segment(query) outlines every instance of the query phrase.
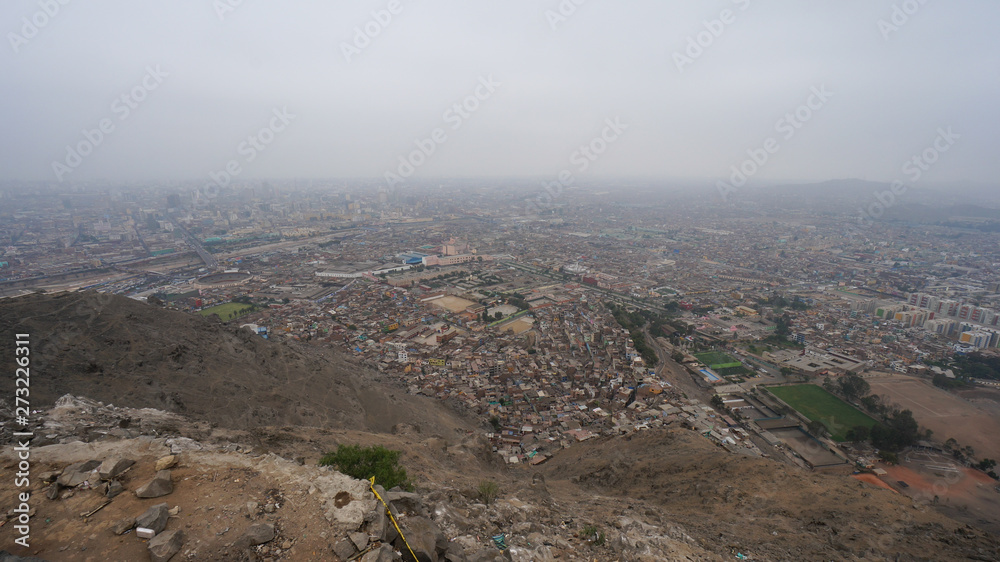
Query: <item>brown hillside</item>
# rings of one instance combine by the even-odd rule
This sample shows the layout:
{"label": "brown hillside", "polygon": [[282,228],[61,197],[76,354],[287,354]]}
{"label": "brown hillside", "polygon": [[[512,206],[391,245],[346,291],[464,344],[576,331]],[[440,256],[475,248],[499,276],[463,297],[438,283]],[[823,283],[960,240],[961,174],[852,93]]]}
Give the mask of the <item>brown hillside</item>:
{"label": "brown hillside", "polygon": [[269,342],[247,331],[186,313],[162,309],[124,297],[90,292],[36,295],[0,300],[0,332],[5,341],[12,341],[15,333],[30,333],[32,365],[31,396],[33,408],[50,406],[63,394],[75,394],[122,406],[158,408],[233,428],[291,425],[301,425],[388,432],[398,423],[433,426],[436,431],[464,430],[467,424],[434,400],[411,396],[375,381],[376,374],[335,354],[300,345]]}

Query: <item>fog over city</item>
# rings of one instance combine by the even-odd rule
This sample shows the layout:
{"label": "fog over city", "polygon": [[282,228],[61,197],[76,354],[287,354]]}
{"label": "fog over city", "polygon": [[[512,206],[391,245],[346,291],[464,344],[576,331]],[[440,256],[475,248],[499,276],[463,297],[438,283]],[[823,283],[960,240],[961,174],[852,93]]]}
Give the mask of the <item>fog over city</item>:
{"label": "fog over city", "polygon": [[[0,179],[44,182],[206,180],[235,160],[243,178],[393,178],[551,176],[568,167],[582,178],[621,176],[664,180],[729,181],[742,164],[749,183],[811,182],[850,177],[880,182],[913,181],[915,165],[921,182],[994,182],[991,165],[998,148],[1000,41],[995,31],[1000,5],[993,1],[861,0],[822,2],[719,0],[711,2],[566,0],[483,2],[381,0],[333,3],[213,0],[160,3],[17,0],[0,6],[6,44],[0,57],[4,95]],[[935,161],[912,162],[925,153]]]}

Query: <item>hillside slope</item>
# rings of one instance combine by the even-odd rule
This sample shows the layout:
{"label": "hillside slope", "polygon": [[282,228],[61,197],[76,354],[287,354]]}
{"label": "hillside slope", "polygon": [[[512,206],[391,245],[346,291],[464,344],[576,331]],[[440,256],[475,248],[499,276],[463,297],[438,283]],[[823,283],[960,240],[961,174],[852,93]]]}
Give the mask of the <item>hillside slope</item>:
{"label": "hillside slope", "polygon": [[375,381],[376,374],[335,354],[300,345],[270,342],[251,333],[191,314],[159,308],[124,297],[90,292],[36,295],[0,300],[0,335],[10,343],[16,333],[30,333],[32,365],[31,396],[33,408],[51,406],[62,394],[75,394],[122,406],[157,408],[232,428],[297,425],[389,432],[399,423],[432,426],[439,431],[466,431],[468,424],[435,400],[413,396]]}
{"label": "hillside slope", "polygon": [[656,514],[656,518],[683,524],[686,533],[696,538],[698,546],[727,558],[741,552],[756,560],[1000,560],[1000,544],[995,537],[935,512],[930,505],[844,476],[805,472],[774,461],[729,454],[691,430],[645,431],[626,438],[607,438],[585,442],[554,456],[542,469],[550,485],[578,497],[580,487],[599,497],[625,497],[646,503]]}

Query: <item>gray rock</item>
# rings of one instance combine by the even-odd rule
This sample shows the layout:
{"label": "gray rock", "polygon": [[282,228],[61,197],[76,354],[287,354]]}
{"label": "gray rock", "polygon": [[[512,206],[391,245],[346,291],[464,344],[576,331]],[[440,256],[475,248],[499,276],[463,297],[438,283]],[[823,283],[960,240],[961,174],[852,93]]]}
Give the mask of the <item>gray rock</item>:
{"label": "gray rock", "polygon": [[94,477],[93,470],[101,465],[100,461],[94,460],[72,464],[66,467],[57,480],[57,483],[65,487],[75,487]]}
{"label": "gray rock", "polygon": [[141,515],[135,519],[135,524],[140,527],[151,529],[158,534],[162,532],[165,528],[169,517],[168,507],[168,503],[161,503],[151,507]]}
{"label": "gray rock", "polygon": [[241,541],[245,544],[254,546],[266,543],[274,539],[276,535],[275,528],[273,524],[265,522],[260,522],[249,526],[242,536]]}
{"label": "gray rock", "polygon": [[400,559],[389,545],[384,544],[378,549],[369,552],[362,557],[361,558],[361,562],[392,562],[400,560]]}
{"label": "gray rock", "polygon": [[354,544],[351,540],[345,538],[337,543],[333,548],[333,552],[341,561],[345,561],[356,553],[357,551]]}
{"label": "gray rock", "polygon": [[113,480],[108,483],[105,491],[105,495],[109,498],[113,498],[118,495],[124,491],[124,487],[119,481]]}
{"label": "gray rock", "polygon": [[169,470],[163,470],[156,473],[155,477],[149,482],[136,490],[137,497],[144,498],[155,498],[167,495],[173,492],[173,488],[171,478],[171,474]]}
{"label": "gray rock", "polygon": [[393,510],[394,515],[401,511],[402,512],[409,515],[419,515],[425,517],[429,517],[430,513],[420,495],[406,492],[387,492],[385,499]]}
{"label": "gray rock", "polygon": [[45,483],[55,481],[59,477],[60,473],[56,471],[46,471],[48,472],[43,472],[39,474],[38,479]]}
{"label": "gray rock", "polygon": [[[438,562],[439,558],[449,547],[449,543],[435,522],[425,517],[414,516],[407,518],[403,524],[403,531],[406,541],[399,537],[392,543],[395,548],[403,553],[403,559],[408,562]],[[406,543],[416,556],[417,560],[413,561]]]}
{"label": "gray rock", "polygon": [[166,562],[175,554],[180,551],[183,544],[183,533],[179,530],[170,530],[158,535],[149,541],[148,546],[151,559],[155,562]]}
{"label": "gray rock", "polygon": [[98,474],[101,480],[110,480],[121,474],[123,472],[130,467],[135,464],[135,460],[120,458],[122,457],[113,457],[105,460],[98,468]]}
{"label": "gray rock", "polygon": [[136,519],[132,517],[127,517],[117,522],[112,526],[112,530],[115,535],[121,535],[134,527],[136,522]]}
{"label": "gray rock", "polygon": [[348,537],[359,551],[363,550],[368,546],[369,537],[366,533],[356,532],[348,533]]}
{"label": "gray rock", "polygon": [[63,486],[57,482],[53,482],[48,488],[46,492],[46,497],[51,500],[56,500],[60,493],[63,488]]}
{"label": "gray rock", "polygon": [[386,514],[384,506],[378,503],[375,510],[368,515],[367,528],[367,532],[370,536],[375,537],[380,541],[387,542],[388,529],[392,526]]}
{"label": "gray rock", "polygon": [[462,548],[456,544],[451,544],[442,558],[443,561],[448,562],[468,562],[468,560],[465,556]]}

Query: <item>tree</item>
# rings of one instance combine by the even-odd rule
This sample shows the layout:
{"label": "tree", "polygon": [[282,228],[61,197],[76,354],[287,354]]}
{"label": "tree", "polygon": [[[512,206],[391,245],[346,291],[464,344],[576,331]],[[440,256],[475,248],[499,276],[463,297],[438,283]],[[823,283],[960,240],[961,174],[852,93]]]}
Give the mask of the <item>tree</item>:
{"label": "tree", "polygon": [[724,401],[720,395],[716,394],[710,399],[710,404],[717,409],[724,409],[725,405]]}
{"label": "tree", "polygon": [[989,472],[998,464],[994,459],[985,458],[978,463],[977,467],[984,472]]}
{"label": "tree", "polygon": [[871,430],[871,440],[873,445],[880,449],[891,451],[898,451],[915,443],[919,438],[919,428],[917,423],[914,419],[910,410],[901,410],[888,416],[885,425],[874,425]]}
{"label": "tree", "polygon": [[857,400],[869,394],[870,390],[870,384],[861,377],[852,373],[847,373],[841,380],[839,385],[841,393],[850,400]]}
{"label": "tree", "polygon": [[778,318],[776,322],[776,328],[775,333],[776,335],[784,337],[790,334],[790,317],[787,313]]}
{"label": "tree", "polygon": [[500,311],[496,311],[494,315],[494,319],[497,320],[501,320],[503,317],[503,313]]}
{"label": "tree", "polygon": [[834,383],[832,378],[828,376],[824,377],[822,385],[825,390],[832,393],[836,392],[838,386]]}
{"label": "tree", "polygon": [[809,432],[818,437],[824,437],[827,433],[827,429],[825,425],[821,422],[817,420],[813,420],[807,424],[807,428]]}
{"label": "tree", "polygon": [[684,356],[682,352],[678,351],[674,351],[671,356],[672,360],[678,363],[682,363],[684,359]]}
{"label": "tree", "polygon": [[847,431],[845,436],[847,440],[857,443],[866,442],[870,436],[870,429],[866,426],[860,425],[852,428]]}

